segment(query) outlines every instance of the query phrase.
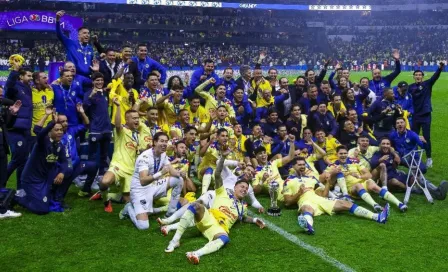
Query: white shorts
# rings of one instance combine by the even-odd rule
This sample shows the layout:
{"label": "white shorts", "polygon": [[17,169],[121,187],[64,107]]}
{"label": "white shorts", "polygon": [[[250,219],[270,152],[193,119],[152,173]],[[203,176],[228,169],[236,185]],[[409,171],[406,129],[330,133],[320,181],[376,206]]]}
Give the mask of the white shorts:
{"label": "white shorts", "polygon": [[167,189],[169,182],[170,177],[160,179],[151,184],[141,188],[137,189],[131,189],[130,196],[132,204],[137,215],[147,213],[153,213],[153,205],[154,201],[167,195]]}

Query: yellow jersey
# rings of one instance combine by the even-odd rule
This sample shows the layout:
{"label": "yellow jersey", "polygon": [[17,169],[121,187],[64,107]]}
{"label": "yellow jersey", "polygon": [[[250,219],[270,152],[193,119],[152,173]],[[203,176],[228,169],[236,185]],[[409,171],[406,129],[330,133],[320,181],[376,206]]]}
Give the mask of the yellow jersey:
{"label": "yellow jersey", "polygon": [[189,146],[187,146],[187,158],[190,163],[194,163],[195,157],[198,153],[200,149],[200,144],[198,140],[197,142],[195,142]]}
{"label": "yellow jersey", "polygon": [[[125,89],[121,79],[116,79],[118,80],[113,79],[109,86],[111,89],[109,96],[109,103],[112,107],[112,114],[111,123],[114,124],[115,122],[115,116],[117,108],[113,101],[114,98],[118,98],[118,99],[120,103],[121,115],[121,119],[124,124],[125,120],[125,112],[133,108],[130,100],[130,96],[129,92]],[[132,89],[132,93],[134,98],[135,103],[138,99],[138,92],[134,89]]]}
{"label": "yellow jersey", "polygon": [[163,110],[165,114],[166,119],[167,117],[168,126],[172,126],[176,121],[179,113],[182,109],[186,108],[186,101],[185,99],[181,99],[180,103],[174,104],[173,97],[168,98],[170,99],[165,100],[163,107]]}
{"label": "yellow jersey", "polygon": [[[142,103],[140,106],[139,111],[144,112],[145,112],[151,107],[157,107],[157,103],[156,103],[159,98],[163,96],[163,91],[158,89],[153,93],[146,87],[140,90],[140,92],[139,99],[146,97],[147,99],[147,103]],[[166,122],[163,110],[159,110],[159,119],[158,123],[161,124]],[[141,116],[140,119],[142,122],[147,121],[147,120],[146,116]]]}
{"label": "yellow jersey", "polygon": [[318,184],[318,180],[316,178],[309,176],[301,176],[291,175],[285,180],[283,189],[282,194],[285,195],[294,195],[298,193],[302,184],[307,188],[314,190],[315,186]]}
{"label": "yellow jersey", "polygon": [[342,174],[344,175],[346,182],[348,190],[349,189],[355,184],[364,182],[364,180],[362,179],[357,178],[349,174],[357,174],[361,176],[363,169],[367,169],[366,168],[358,163],[359,161],[355,158],[348,158],[345,163],[341,163],[340,161],[337,161],[333,164],[329,165],[325,171],[328,172],[333,168],[337,166],[341,167]]}
{"label": "yellow jersey", "polygon": [[219,120],[214,120],[210,129],[210,130],[211,133],[215,133],[217,130],[222,128],[226,129],[228,133],[228,137],[232,137],[234,134],[233,125],[226,121],[222,122],[217,121]]}
{"label": "yellow jersey", "polygon": [[323,143],[321,143],[317,142],[317,145],[323,149],[325,152],[326,150],[326,156],[330,161],[332,163],[336,161],[337,159],[337,153],[336,151],[337,147],[341,145],[339,141],[335,138],[334,137],[330,139],[327,136],[325,140]]}
{"label": "yellow jersey", "polygon": [[[168,159],[170,162],[172,167],[176,170],[181,172],[188,173],[189,166],[190,164],[187,158],[177,158],[173,156],[168,158]],[[171,174],[167,173],[163,176],[165,177],[169,177],[170,175]]]}
{"label": "yellow jersey", "polygon": [[236,199],[233,195],[228,193],[224,186],[222,186],[215,190],[216,196],[210,211],[227,233],[228,233],[230,229],[238,219],[241,220],[247,215],[247,205],[244,201],[240,201]]}
{"label": "yellow jersey", "polygon": [[247,139],[246,136],[242,135],[240,135],[239,139],[237,136],[233,135],[231,136],[229,141],[230,145],[232,145],[233,148],[232,149],[235,154],[236,159],[241,162],[242,161],[243,161],[246,156],[246,152],[245,143]]}
{"label": "yellow jersey", "polygon": [[210,111],[212,110],[216,110],[219,106],[224,105],[227,110],[229,117],[236,117],[235,112],[233,108],[232,103],[229,99],[225,98],[222,100],[217,101],[216,97],[205,91],[198,91],[199,86],[195,91],[199,94],[198,95],[205,99],[205,109],[207,113],[208,117],[210,117]]}
{"label": "yellow jersey", "polygon": [[138,131],[133,131],[123,126],[119,132],[114,128],[114,150],[111,162],[110,164],[117,167],[121,170],[130,175],[132,175],[134,171],[135,167],[135,163],[139,149],[139,138]]}
{"label": "yellow jersey", "polygon": [[[369,146],[367,149],[365,154],[362,154],[359,148],[359,147],[354,148],[350,149],[348,153],[348,157],[352,158],[356,158],[359,162],[359,164],[366,168],[370,171],[371,170],[371,166],[370,163],[374,153],[380,150],[378,146]],[[358,156],[355,156],[355,151],[358,151]]]}
{"label": "yellow jersey", "polygon": [[155,125],[151,127],[148,126],[147,122],[139,126],[140,133],[139,136],[139,145],[140,151],[143,151],[147,149],[152,148],[153,144],[153,138],[156,133],[164,131],[163,130],[160,126],[156,125]]}
{"label": "yellow jersey", "polygon": [[209,118],[208,113],[204,107],[203,106],[199,106],[196,112],[193,113],[190,108],[190,106],[187,106],[186,109],[188,110],[190,118],[190,123],[193,124],[198,127],[209,122]]}
{"label": "yellow jersey", "polygon": [[[284,183],[283,179],[282,179],[278,168],[282,167],[282,159],[277,159],[275,160],[266,164],[267,165],[261,166],[257,166],[256,171],[255,177],[252,182],[252,186],[256,186],[261,185],[265,190],[269,190],[269,184],[274,181],[276,181],[279,185],[279,200],[283,202],[283,197],[281,193],[283,189],[283,185]],[[265,173],[269,173],[269,177],[263,182],[263,177]]]}
{"label": "yellow jersey", "polygon": [[259,85],[257,89],[254,88],[256,88],[256,84],[254,80],[252,80],[251,83],[251,88],[252,90],[257,92],[257,96],[256,101],[257,107],[261,108],[262,107],[266,107],[274,103],[274,97],[272,96],[270,100],[271,101],[265,101],[267,100],[263,99],[262,94],[264,90],[270,90],[272,93],[272,87],[269,81],[265,80]]}
{"label": "yellow jersey", "polygon": [[[175,122],[169,129],[170,133],[172,131],[176,133],[178,135],[178,139],[183,139],[184,137],[184,129],[186,128],[182,127],[182,126],[180,122]],[[187,124],[187,126],[195,126],[192,124]]]}
{"label": "yellow jersey", "polygon": [[[216,169],[216,163],[220,156],[221,152],[221,147],[217,141],[216,141],[211,144],[210,144],[205,153],[199,166],[198,167],[199,173],[200,173],[205,169],[209,168]],[[231,160],[235,159],[233,158],[234,154],[231,154],[227,159]]]}
{"label": "yellow jersey", "polygon": [[[42,119],[45,114],[45,108],[48,106],[53,104],[54,97],[54,93],[52,89],[50,88],[46,88],[46,89],[42,91],[35,89],[37,88],[32,88],[32,96],[33,112],[32,121],[31,134],[32,136],[36,136],[33,131],[35,125]],[[45,127],[51,120],[51,118],[47,118],[46,122],[45,122],[43,127]]]}

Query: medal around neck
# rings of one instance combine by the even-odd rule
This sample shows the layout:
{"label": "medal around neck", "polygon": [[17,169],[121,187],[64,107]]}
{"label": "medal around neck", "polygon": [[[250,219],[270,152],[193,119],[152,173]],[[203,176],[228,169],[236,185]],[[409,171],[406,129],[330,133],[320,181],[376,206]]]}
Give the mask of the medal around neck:
{"label": "medal around neck", "polygon": [[279,207],[277,202],[278,196],[279,183],[275,181],[272,181],[269,185],[270,204],[270,208],[268,210],[267,214],[271,216],[280,216],[281,214],[281,210]]}

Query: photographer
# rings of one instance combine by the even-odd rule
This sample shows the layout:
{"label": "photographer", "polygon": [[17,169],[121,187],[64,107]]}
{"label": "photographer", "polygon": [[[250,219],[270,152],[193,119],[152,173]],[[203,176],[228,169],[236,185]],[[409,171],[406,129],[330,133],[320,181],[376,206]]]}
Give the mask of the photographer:
{"label": "photographer", "polygon": [[372,105],[368,110],[367,121],[373,124],[374,136],[378,139],[385,137],[389,137],[389,135],[394,129],[395,123],[397,118],[403,116],[403,112],[401,108],[395,101],[394,93],[391,88],[385,88],[383,91],[383,99],[375,101]]}

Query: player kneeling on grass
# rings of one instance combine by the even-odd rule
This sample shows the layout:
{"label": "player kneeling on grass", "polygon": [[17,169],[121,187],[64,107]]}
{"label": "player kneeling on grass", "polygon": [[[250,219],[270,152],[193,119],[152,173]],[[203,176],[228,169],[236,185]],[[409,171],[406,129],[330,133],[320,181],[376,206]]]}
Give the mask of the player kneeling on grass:
{"label": "player kneeling on grass", "polygon": [[203,204],[196,202],[192,203],[182,217],[178,225],[176,233],[164,252],[172,252],[175,248],[179,247],[179,241],[186,229],[189,227],[192,220],[196,221],[196,226],[209,241],[204,247],[196,251],[186,253],[188,260],[194,264],[198,264],[201,256],[212,253],[217,251],[230,241],[228,234],[230,229],[237,220],[257,224],[260,228],[264,228],[264,223],[261,219],[248,217],[243,199],[247,195],[249,184],[245,179],[237,182],[235,185],[233,194],[229,194],[226,190],[223,184],[222,173],[225,157],[230,154],[230,150],[222,151],[222,156],[219,160],[215,173],[215,188],[216,196],[212,207],[209,211]]}
{"label": "player kneeling on grass", "polygon": [[343,200],[330,200],[326,198],[330,188],[330,183],[325,184],[325,188],[319,187],[319,183],[317,179],[306,175],[307,170],[305,158],[298,158],[293,160],[292,165],[293,169],[296,171],[297,175],[289,176],[284,185],[283,193],[285,206],[288,207],[294,206],[297,202],[299,209],[298,224],[309,234],[314,234],[313,221],[313,216],[317,216],[326,213],[330,215],[336,212],[348,211],[357,216],[362,217],[376,221],[376,222],[385,224],[389,213],[389,204],[386,205],[381,213],[374,213],[349,201]]}
{"label": "player kneeling on grass", "polygon": [[[181,176],[185,177],[186,172],[180,172],[174,169],[170,163],[166,151],[168,143],[168,135],[163,132],[159,132],[154,135],[153,140],[154,147],[143,152],[137,159],[134,173],[132,177],[130,194],[131,202],[126,204],[124,208],[120,213],[120,218],[128,215],[138,229],[143,230],[149,228],[148,214],[154,213],[153,201],[166,196],[169,189],[173,188],[166,216],[169,217],[176,211],[183,185],[183,179]],[[169,172],[169,177],[164,178],[162,177]]]}
{"label": "player kneeling on grass", "polygon": [[401,202],[393,195],[388,191],[386,187],[381,188],[371,179],[372,177],[371,173],[364,167],[358,163],[357,159],[348,158],[348,154],[347,147],[343,146],[339,146],[337,149],[337,161],[326,169],[326,171],[331,171],[336,173],[337,182],[347,200],[351,200],[350,196],[358,196],[371,206],[377,211],[381,211],[382,207],[377,203],[373,199],[369,193],[370,192],[378,193],[380,197],[393,204],[394,204],[403,212],[407,211],[407,206]]}

